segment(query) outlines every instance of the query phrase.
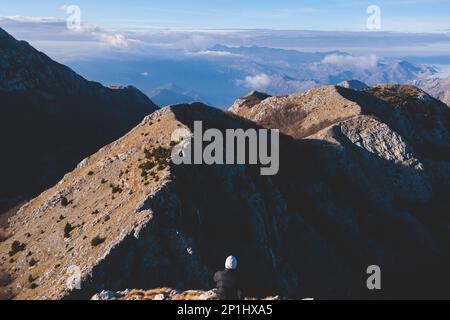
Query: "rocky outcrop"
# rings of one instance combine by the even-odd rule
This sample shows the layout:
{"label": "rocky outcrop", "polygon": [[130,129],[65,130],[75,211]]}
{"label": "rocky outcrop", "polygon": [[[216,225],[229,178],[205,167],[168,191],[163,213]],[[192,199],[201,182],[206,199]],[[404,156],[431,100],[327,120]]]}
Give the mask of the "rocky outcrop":
{"label": "rocky outcrop", "polygon": [[262,101],[272,96],[268,95],[268,94],[256,91],[251,91],[251,92],[236,101],[230,109],[231,112],[237,112],[243,108],[243,107],[250,108],[255,105],[259,104]]}
{"label": "rocky outcrop", "polygon": [[116,292],[112,291],[106,291],[106,290],[94,295],[90,300],[156,300],[160,301],[167,300],[214,300],[218,298],[214,290],[207,291],[195,290],[191,290],[183,292],[168,288],[159,288],[161,289],[145,290],[128,290]]}
{"label": "rocky outcrop", "polygon": [[[190,290],[182,292],[168,288],[158,288],[160,289],[144,290],[132,290],[128,289],[123,291],[115,292],[106,290],[96,294],[90,300],[100,300],[104,301],[109,300],[148,300],[165,301],[188,300],[217,300],[217,294],[215,290],[204,291],[198,290]],[[279,296],[272,296],[261,299],[264,300],[281,300]],[[254,300],[257,298],[243,298],[246,300]],[[305,300],[313,300],[311,299],[302,299]]]}
{"label": "rocky outcrop", "polygon": [[0,147],[3,151],[0,163],[2,182],[0,189],[0,213],[10,207],[37,194],[58,181],[63,174],[73,169],[80,160],[123,135],[141,121],[143,117],[156,110],[156,106],[140,91],[132,87],[106,87],[98,83],[87,81],[69,68],[54,61],[25,42],[16,40],[0,28],[0,137]]}
{"label": "rocky outcrop", "polygon": [[[121,293],[128,288],[173,288],[178,292],[189,290],[209,291],[213,286],[212,274],[223,267],[223,259],[230,254],[238,256],[244,296],[260,297],[277,295],[290,298],[310,296],[318,298],[425,297],[447,297],[449,257],[448,251],[450,218],[448,214],[450,178],[449,149],[449,108],[417,88],[406,86],[378,86],[357,91],[340,87],[326,87],[286,97],[269,97],[249,105],[243,104],[228,113],[199,104],[172,106],[155,112],[125,136],[86,159],[58,184],[24,206],[10,222],[7,239],[0,244],[0,261],[12,280],[7,286],[17,299],[87,299],[104,290]],[[201,120],[205,128],[281,128],[280,171],[276,176],[261,176],[258,166],[232,165],[174,165],[169,158],[173,130],[184,129],[192,133],[194,120]],[[367,266],[378,265],[382,271],[382,293],[366,290]],[[80,271],[81,290],[72,289],[66,284],[75,271]]]}

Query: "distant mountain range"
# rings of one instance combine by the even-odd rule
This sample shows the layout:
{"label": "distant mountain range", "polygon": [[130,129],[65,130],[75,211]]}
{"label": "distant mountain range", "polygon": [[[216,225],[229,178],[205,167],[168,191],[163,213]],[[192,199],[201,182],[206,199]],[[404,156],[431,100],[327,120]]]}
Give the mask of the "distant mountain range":
{"label": "distant mountain range", "polygon": [[[120,84],[124,79],[146,93],[169,83],[184,89],[173,92],[162,91],[160,105],[181,102],[197,101],[196,96],[200,96],[202,101],[224,109],[231,105],[235,100],[251,90],[261,90],[274,95],[283,95],[299,92],[326,85],[335,85],[345,80],[354,79],[370,85],[381,83],[409,83],[415,80],[431,77],[438,72],[433,66],[425,64],[415,64],[399,59],[382,58],[375,56],[356,56],[340,51],[318,52],[302,52],[291,50],[263,47],[232,47],[221,45],[215,45],[206,50],[190,52],[180,51],[164,57],[135,57],[129,60],[118,60],[96,59],[89,61],[71,61],[70,65],[82,74],[104,82]],[[185,93],[195,91],[195,96]]]}
{"label": "distant mountain range", "polygon": [[0,174],[2,181],[0,188],[0,212],[22,200],[36,195],[45,188],[55,183],[68,171],[74,168],[77,163],[99,148],[115,140],[141,121],[143,117],[157,109],[150,99],[134,87],[106,87],[98,83],[87,81],[67,67],[52,60],[23,41],[18,41],[0,28],[0,146],[2,153],[0,164]]}
{"label": "distant mountain range", "polygon": [[153,90],[148,94],[152,101],[159,106],[162,107],[170,105],[186,103],[199,102],[207,103],[208,102],[204,99],[197,93],[191,90],[186,90],[179,87],[171,83],[159,87]]}
{"label": "distant mountain range", "polygon": [[435,78],[413,81],[413,84],[420,87],[432,95],[436,98],[441,100],[449,106],[450,106],[450,77],[448,78]]}

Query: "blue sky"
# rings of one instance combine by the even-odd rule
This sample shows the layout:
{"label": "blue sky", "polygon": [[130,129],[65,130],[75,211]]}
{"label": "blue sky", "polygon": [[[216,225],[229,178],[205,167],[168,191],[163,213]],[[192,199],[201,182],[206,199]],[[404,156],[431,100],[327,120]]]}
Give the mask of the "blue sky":
{"label": "blue sky", "polygon": [[75,4],[80,6],[83,20],[108,28],[128,29],[155,28],[200,29],[220,29],[224,28],[255,29],[335,30],[333,31],[351,30],[356,31],[365,29],[367,17],[366,10],[369,5],[378,5],[382,11],[382,29],[386,31],[437,32],[450,29],[450,0],[444,0],[322,0],[278,0],[274,1],[260,0],[133,0],[124,1],[120,0],[77,0],[71,3],[57,0],[21,0],[4,3],[0,9],[0,16],[39,16],[64,18],[65,14],[60,8],[66,4]]}

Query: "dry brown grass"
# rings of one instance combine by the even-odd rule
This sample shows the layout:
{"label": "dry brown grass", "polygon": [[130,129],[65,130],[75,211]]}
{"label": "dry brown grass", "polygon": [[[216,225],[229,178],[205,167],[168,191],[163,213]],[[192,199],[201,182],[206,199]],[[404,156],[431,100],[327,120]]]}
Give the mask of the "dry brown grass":
{"label": "dry brown grass", "polygon": [[166,295],[164,296],[169,295],[169,293],[173,290],[170,288],[156,288],[158,289],[153,289],[145,291],[139,290],[133,290],[126,295],[123,299],[128,300],[153,300],[156,296],[161,294]]}
{"label": "dry brown grass", "polygon": [[200,300],[200,298],[202,294],[202,292],[196,291],[188,291],[178,294],[175,295],[171,297],[171,300]]}

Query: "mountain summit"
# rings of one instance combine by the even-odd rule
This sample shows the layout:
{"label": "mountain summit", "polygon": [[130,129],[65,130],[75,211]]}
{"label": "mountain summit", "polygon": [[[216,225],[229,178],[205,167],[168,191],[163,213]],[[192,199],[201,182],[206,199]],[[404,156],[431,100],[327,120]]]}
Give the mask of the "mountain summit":
{"label": "mountain summit", "polygon": [[0,175],[2,179],[0,190],[0,212],[22,200],[35,195],[58,181],[64,173],[74,168],[79,161],[104,145],[120,137],[157,108],[146,96],[134,87],[106,87],[98,83],[89,81],[78,75],[69,68],[54,61],[25,42],[17,40],[0,28],[0,147],[2,151],[2,157],[0,161]]}

